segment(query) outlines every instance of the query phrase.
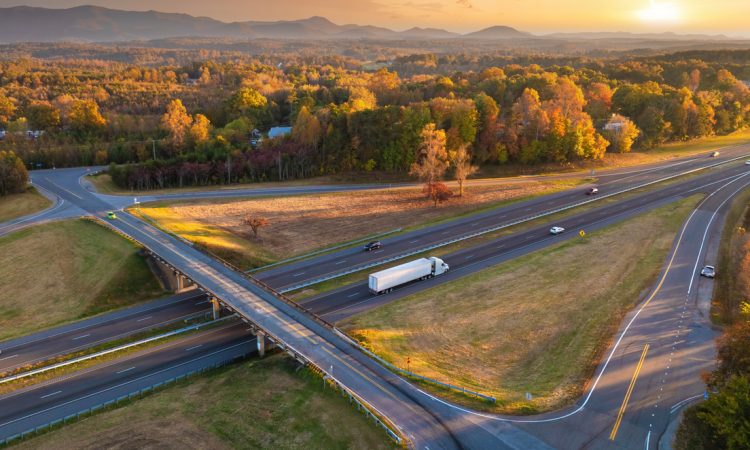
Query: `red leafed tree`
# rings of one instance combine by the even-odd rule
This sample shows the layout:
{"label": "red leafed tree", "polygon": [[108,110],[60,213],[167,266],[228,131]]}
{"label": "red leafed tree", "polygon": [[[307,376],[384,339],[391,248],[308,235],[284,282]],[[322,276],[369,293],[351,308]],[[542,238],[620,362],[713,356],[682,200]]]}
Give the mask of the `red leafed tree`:
{"label": "red leafed tree", "polygon": [[250,214],[248,214],[242,219],[242,223],[250,227],[253,232],[254,236],[257,237],[259,229],[268,225],[269,223],[268,219]]}
{"label": "red leafed tree", "polygon": [[436,208],[438,204],[447,200],[453,196],[453,192],[442,182],[433,182],[425,184],[424,188],[424,192],[426,196],[430,198],[433,202]]}

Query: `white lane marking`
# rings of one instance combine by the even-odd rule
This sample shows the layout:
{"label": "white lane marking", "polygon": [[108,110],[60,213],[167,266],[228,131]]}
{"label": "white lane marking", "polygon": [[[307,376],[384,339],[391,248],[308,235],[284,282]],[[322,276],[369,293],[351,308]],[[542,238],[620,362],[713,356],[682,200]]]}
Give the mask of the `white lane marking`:
{"label": "white lane marking", "polygon": [[72,338],[72,340],[77,340],[85,338],[91,335],[89,334],[91,333],[79,336]]}
{"label": "white lane marking", "polygon": [[685,399],[673,405],[670,409],[670,414],[673,414],[677,410],[683,405],[697,398],[704,396],[704,394],[699,394]]}
{"label": "white lane marking", "polygon": [[354,293],[349,295],[348,294],[347,298],[351,298],[360,294],[356,293]]}
{"label": "white lane marking", "polygon": [[505,244],[501,244],[495,247],[498,249],[502,249],[501,248],[505,247]]}
{"label": "white lane marking", "polygon": [[17,354],[13,355],[0,358],[0,362],[1,361],[13,358],[18,356],[20,355]]}
{"label": "white lane marking", "polygon": [[116,372],[116,374],[121,374],[129,371],[135,369],[135,366],[129,368]]}
{"label": "white lane marking", "polygon": [[187,351],[188,351],[196,349],[202,346],[204,344],[198,344],[198,345],[190,347],[184,350]]}
{"label": "white lane marking", "polygon": [[291,275],[294,277],[298,277],[305,274],[305,272],[301,272],[299,273]]}
{"label": "white lane marking", "polygon": [[450,233],[450,231],[446,231],[446,232],[441,233],[441,235],[446,235]]}
{"label": "white lane marking", "polygon": [[56,395],[61,393],[63,391],[58,391],[51,393],[40,397],[40,399],[42,399]]}
{"label": "white lane marking", "polygon": [[473,254],[471,255],[469,255],[464,258],[465,259],[470,259],[474,257],[475,255]]}
{"label": "white lane marking", "polygon": [[140,322],[151,319],[154,316],[148,316],[137,320],[137,322]]}
{"label": "white lane marking", "polygon": [[191,360],[171,366],[166,368],[140,377],[132,380],[129,380],[117,385],[105,388],[96,392],[77,398],[61,404],[55,405],[49,408],[29,414],[20,418],[14,419],[4,423],[0,423],[0,428],[53,410],[57,408],[73,404],[74,402],[90,398],[100,394],[106,392],[134,383],[152,376],[166,372],[175,368],[190,364],[196,361],[208,358],[212,356],[254,341],[256,339],[251,339],[239,343],[229,347],[220,349],[207,355],[200,356]]}
{"label": "white lane marking", "polygon": [[377,251],[372,252],[375,254],[381,253],[385,250],[379,250]]}
{"label": "white lane marking", "polygon": [[645,443],[645,447],[644,445],[645,450],[649,450],[650,442],[651,430],[649,430],[649,431],[646,438]]}
{"label": "white lane marking", "polygon": [[477,226],[479,222],[474,222],[476,223],[472,223],[471,226],[472,227],[476,226],[476,224]]}
{"label": "white lane marking", "polygon": [[419,241],[419,239],[416,240],[410,241],[409,240],[409,244],[411,244],[415,243]]}
{"label": "white lane marking", "polygon": [[335,265],[339,265],[345,263],[346,261],[347,260],[342,260],[340,261],[335,263]]}

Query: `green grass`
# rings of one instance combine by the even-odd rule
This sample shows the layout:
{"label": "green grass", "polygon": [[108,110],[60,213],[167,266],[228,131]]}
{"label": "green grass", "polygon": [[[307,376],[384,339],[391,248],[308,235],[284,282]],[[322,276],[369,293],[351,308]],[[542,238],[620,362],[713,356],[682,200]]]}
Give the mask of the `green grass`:
{"label": "green grass", "polygon": [[[352,318],[339,326],[376,353],[399,367],[406,368],[406,357],[410,358],[412,371],[427,377],[462,386],[498,398],[497,405],[492,405],[429,386],[425,387],[460,403],[497,412],[520,414],[556,409],[577,399],[623,317],[652,286],[681,225],[700,197],[694,196],[580,238],[571,240],[402,299]],[[526,391],[534,396],[530,402],[523,397]]]}
{"label": "green grass", "polygon": [[0,223],[38,212],[50,206],[52,202],[42,195],[34,188],[30,187],[25,192],[17,194],[11,194],[6,196],[0,197]]}
{"label": "green grass", "polygon": [[31,227],[0,238],[0,339],[7,339],[150,299],[164,293],[135,244],[93,222],[82,220],[70,220]]}
{"label": "green grass", "polygon": [[396,448],[386,434],[337,392],[323,384],[322,380],[305,369],[301,370],[293,359],[277,353],[261,360],[251,360],[203,374],[116,409],[100,413],[81,421],[28,440],[17,446],[21,449],[59,449],[63,442],[66,448],[204,448],[219,449],[242,448],[305,449],[387,449]]}

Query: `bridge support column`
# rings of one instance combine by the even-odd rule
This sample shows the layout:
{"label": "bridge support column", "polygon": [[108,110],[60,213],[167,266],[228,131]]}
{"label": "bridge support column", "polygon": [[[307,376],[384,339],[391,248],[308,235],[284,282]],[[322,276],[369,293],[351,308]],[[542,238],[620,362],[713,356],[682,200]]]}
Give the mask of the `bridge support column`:
{"label": "bridge support column", "polygon": [[185,287],[185,278],[184,276],[180,274],[176,274],[176,292],[178,293],[183,291]]}
{"label": "bridge support column", "polygon": [[219,318],[221,313],[221,307],[219,302],[217,298],[213,297],[212,297],[210,301],[211,301],[212,309],[212,314],[213,320],[215,320]]}
{"label": "bridge support column", "polygon": [[258,353],[261,358],[264,357],[266,349],[266,335],[264,331],[258,330],[256,334]]}

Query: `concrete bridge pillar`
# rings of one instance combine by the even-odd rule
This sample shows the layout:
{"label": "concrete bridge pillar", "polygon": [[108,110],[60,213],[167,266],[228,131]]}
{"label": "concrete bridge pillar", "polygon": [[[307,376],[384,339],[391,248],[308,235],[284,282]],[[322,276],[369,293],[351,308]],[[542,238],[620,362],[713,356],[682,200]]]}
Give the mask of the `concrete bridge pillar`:
{"label": "concrete bridge pillar", "polygon": [[264,357],[266,349],[266,335],[264,331],[258,330],[256,334],[258,353],[260,357]]}
{"label": "concrete bridge pillar", "polygon": [[211,297],[212,313],[213,320],[220,318],[221,312],[221,306],[218,299],[214,297]]}

